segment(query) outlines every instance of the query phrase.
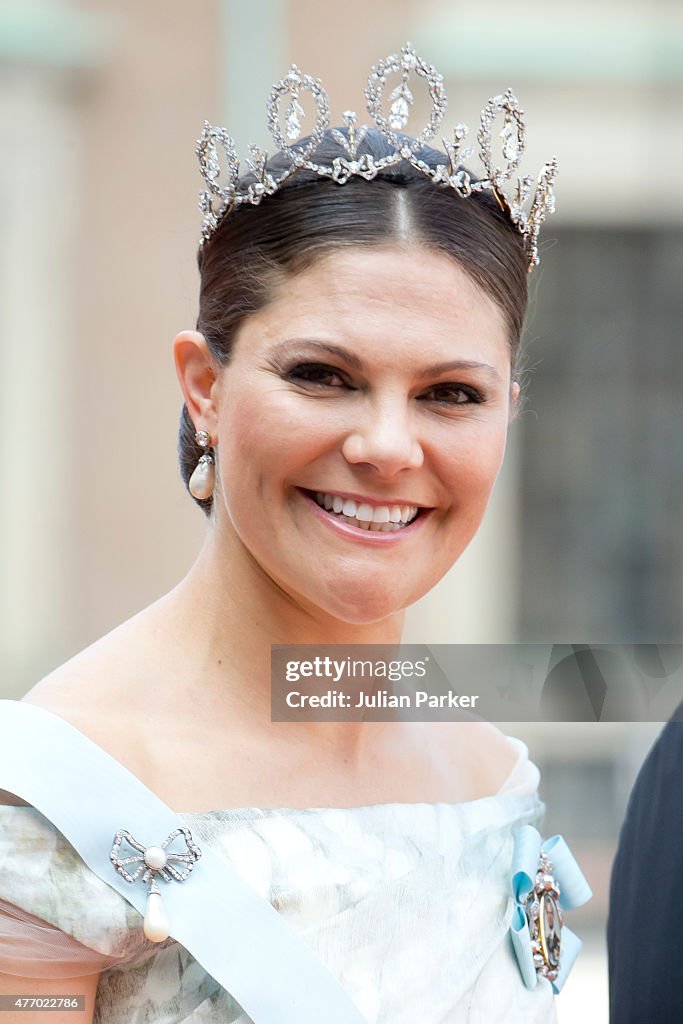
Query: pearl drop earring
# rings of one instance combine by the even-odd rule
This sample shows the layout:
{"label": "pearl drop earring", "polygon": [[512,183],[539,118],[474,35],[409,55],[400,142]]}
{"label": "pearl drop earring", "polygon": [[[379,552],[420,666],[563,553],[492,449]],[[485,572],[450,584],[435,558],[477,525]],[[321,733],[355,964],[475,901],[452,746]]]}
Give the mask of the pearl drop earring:
{"label": "pearl drop earring", "polygon": [[[189,489],[194,498],[205,500],[212,496],[215,484],[215,471],[214,456],[206,451],[200,458],[189,480]],[[201,430],[195,433],[195,440],[200,447],[207,448],[211,446],[211,437],[207,431]]]}

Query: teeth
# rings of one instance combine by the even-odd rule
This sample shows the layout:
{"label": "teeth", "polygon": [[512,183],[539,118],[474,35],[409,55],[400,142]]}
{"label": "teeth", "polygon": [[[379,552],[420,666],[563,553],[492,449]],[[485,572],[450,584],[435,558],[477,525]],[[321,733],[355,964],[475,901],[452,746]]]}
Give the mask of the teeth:
{"label": "teeth", "polygon": [[404,527],[408,523],[417,515],[418,507],[406,505],[402,506],[373,506],[368,503],[358,503],[353,499],[344,499],[337,495],[332,495],[322,492],[314,492],[317,503],[328,511],[336,513],[339,517],[357,527],[375,532],[393,532]]}
{"label": "teeth", "polygon": [[400,524],[387,523],[383,524],[379,524],[360,521],[357,518],[340,515],[339,517],[345,522],[358,528],[366,530],[370,532],[394,532],[403,528]]}

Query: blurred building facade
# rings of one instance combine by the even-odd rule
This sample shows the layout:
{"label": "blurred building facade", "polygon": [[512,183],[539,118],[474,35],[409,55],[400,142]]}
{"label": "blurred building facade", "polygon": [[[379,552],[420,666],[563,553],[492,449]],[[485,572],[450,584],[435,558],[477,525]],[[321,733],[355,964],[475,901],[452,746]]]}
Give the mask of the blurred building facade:
{"label": "blurred building facade", "polygon": [[[42,675],[173,586],[190,565],[202,541],[205,519],[184,492],[175,463],[175,433],[181,402],[171,358],[171,339],[196,317],[197,171],[194,144],[204,118],[229,126],[244,154],[247,141],[266,143],[264,107],[268,90],[292,62],[324,80],[337,122],[348,107],[364,112],[363,87],[371,64],[409,40],[444,73],[450,104],[445,130],[464,119],[474,130],[487,98],[512,84],[529,118],[527,169],[534,172],[555,152],[559,158],[558,213],[544,228],[541,266],[531,280],[526,412],[511,426],[508,456],[485,523],[470,549],[434,592],[409,611],[405,639],[416,642],[674,642],[683,633],[683,475],[679,396],[683,382],[680,269],[683,246],[683,193],[674,179],[683,143],[675,126],[683,95],[682,12],[674,0],[594,4],[491,1],[485,8],[442,0],[380,0],[327,5],[309,0],[144,0],[20,0],[0,5],[0,393],[3,498],[0,508],[0,693],[19,697]],[[546,800],[563,811],[552,823],[588,848],[603,890],[594,913],[605,914],[604,884],[628,787],[654,729],[580,725],[524,731],[544,771]],[[571,794],[591,795],[601,826],[587,825],[586,806]],[[427,108],[416,96],[416,121]]]}

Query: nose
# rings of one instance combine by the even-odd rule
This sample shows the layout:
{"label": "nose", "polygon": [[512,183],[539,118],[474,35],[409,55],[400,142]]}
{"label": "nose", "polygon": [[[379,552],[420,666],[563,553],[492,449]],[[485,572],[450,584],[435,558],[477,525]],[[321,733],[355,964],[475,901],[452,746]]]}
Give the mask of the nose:
{"label": "nose", "polygon": [[415,431],[415,424],[411,422],[410,411],[397,395],[372,404],[361,412],[357,410],[360,417],[349,431],[342,445],[342,452],[346,460],[353,465],[367,464],[373,467],[383,477],[393,477],[402,470],[419,468],[424,462],[424,452]]}

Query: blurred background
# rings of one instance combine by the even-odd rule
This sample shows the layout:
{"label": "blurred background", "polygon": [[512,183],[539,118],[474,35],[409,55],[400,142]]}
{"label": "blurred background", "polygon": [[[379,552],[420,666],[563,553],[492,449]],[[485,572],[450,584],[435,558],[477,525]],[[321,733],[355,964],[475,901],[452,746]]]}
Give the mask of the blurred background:
{"label": "blurred background", "polygon": [[[40,677],[172,587],[190,566],[202,542],[205,518],[184,491],[176,465],[175,434],[181,403],[170,350],[174,334],[196,322],[199,175],[193,146],[205,118],[228,127],[244,155],[248,140],[268,145],[264,111],[267,92],[292,62],[325,82],[336,123],[348,107],[364,113],[363,88],[371,65],[409,41],[444,74],[450,102],[443,133],[462,120],[475,129],[486,99],[512,85],[529,119],[525,170],[535,174],[547,157],[559,157],[558,211],[542,232],[542,263],[531,279],[526,410],[511,427],[508,456],[484,526],[470,549],[432,594],[408,611],[406,642],[679,643],[683,632],[683,446],[681,442],[683,217],[681,103],[683,88],[683,9],[673,0],[593,2],[392,0],[323,4],[309,0],[72,0],[5,0],[0,7],[0,462],[3,472],[0,512],[0,696],[21,697]],[[630,786],[659,725],[586,724],[504,727],[525,739],[542,771],[547,833],[564,832],[585,868],[596,898],[570,922],[587,945],[558,1003],[561,1020],[607,1021],[604,931],[610,865]],[[416,95],[415,126],[427,111]]]}

